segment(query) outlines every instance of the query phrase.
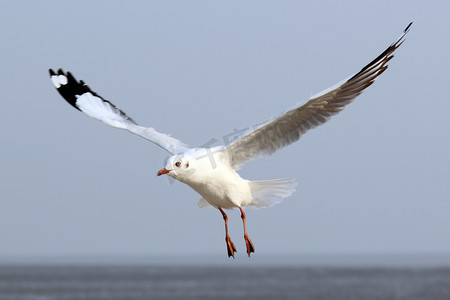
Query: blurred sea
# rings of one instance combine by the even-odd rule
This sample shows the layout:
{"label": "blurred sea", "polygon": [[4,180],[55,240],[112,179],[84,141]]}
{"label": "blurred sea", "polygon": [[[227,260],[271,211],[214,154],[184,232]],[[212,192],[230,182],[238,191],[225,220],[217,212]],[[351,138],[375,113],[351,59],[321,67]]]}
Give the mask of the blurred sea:
{"label": "blurred sea", "polygon": [[313,263],[308,264],[283,262],[252,263],[240,257],[225,263],[200,263],[196,260],[190,261],[154,262],[110,263],[102,262],[40,263],[22,263],[10,264],[3,262],[0,266],[0,300],[65,300],[74,299],[93,300],[101,299],[116,300],[159,299],[347,299],[450,299],[450,266],[435,264],[409,264],[373,263],[364,265],[356,263]]}

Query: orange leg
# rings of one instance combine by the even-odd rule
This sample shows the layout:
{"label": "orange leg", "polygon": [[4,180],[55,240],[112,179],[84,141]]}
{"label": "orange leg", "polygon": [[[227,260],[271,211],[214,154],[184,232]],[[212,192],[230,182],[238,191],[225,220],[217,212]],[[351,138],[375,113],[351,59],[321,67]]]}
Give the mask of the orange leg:
{"label": "orange leg", "polygon": [[241,217],[243,221],[244,233],[244,238],[246,243],[247,253],[250,258],[250,253],[254,253],[255,251],[255,249],[252,242],[248,236],[247,234],[246,225],[246,216],[242,208],[240,206],[239,208],[241,212]]}
{"label": "orange leg", "polygon": [[227,246],[228,256],[234,258],[234,253],[237,252],[235,246],[231,240],[228,233],[228,218],[225,212],[219,207],[218,208],[223,216],[223,218],[225,222],[225,227],[226,235],[225,240],[227,244]]}

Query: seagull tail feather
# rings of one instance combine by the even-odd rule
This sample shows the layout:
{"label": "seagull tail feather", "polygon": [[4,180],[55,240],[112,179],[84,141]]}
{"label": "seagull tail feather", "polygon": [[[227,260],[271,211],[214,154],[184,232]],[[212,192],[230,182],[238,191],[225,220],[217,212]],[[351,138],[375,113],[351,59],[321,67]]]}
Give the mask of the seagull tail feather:
{"label": "seagull tail feather", "polygon": [[251,202],[248,206],[259,208],[270,207],[281,202],[283,199],[288,197],[294,193],[296,189],[295,188],[297,185],[295,178],[284,178],[280,179],[258,181],[248,181],[251,189],[252,197],[253,198]]}

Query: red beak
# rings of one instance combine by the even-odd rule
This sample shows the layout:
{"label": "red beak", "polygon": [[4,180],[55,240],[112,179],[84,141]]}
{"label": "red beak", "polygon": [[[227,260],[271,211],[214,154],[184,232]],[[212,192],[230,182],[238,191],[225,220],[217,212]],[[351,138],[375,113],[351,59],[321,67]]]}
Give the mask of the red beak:
{"label": "red beak", "polygon": [[161,176],[162,175],[167,174],[172,170],[166,170],[168,169],[164,168],[160,170],[159,170],[157,174],[157,176]]}

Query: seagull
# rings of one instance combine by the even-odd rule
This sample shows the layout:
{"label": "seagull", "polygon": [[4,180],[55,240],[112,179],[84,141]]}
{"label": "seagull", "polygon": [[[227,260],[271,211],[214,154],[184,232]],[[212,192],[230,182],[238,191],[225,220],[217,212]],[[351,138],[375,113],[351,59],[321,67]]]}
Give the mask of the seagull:
{"label": "seagull", "polygon": [[49,70],[51,81],[62,97],[76,109],[95,119],[102,121],[108,125],[129,131],[152,142],[171,154],[162,169],[157,172],[157,177],[166,174],[189,186],[202,196],[198,203],[198,207],[213,207],[219,210],[225,222],[225,235],[228,257],[234,257],[237,250],[228,233],[228,217],[224,210],[238,208],[241,214],[247,255],[254,253],[255,248],[247,233],[246,218],[243,207],[270,207],[295,192],[296,182],[294,178],[287,178],[271,180],[253,181],[242,178],[237,171],[248,161],[257,157],[270,154],[298,140],[307,131],[326,122],[330,117],[340,112],[378,78],[388,67],[387,63],[393,58],[393,52],[402,44],[412,22],[404,30],[399,38],[377,57],[358,72],[330,88],[312,96],[305,104],[298,104],[263,123],[239,134],[227,145],[212,147],[189,148],[186,144],[167,134],[161,133],[152,128],[141,126],[119,108],[93,91],[82,81],[77,81],[70,72]]}

